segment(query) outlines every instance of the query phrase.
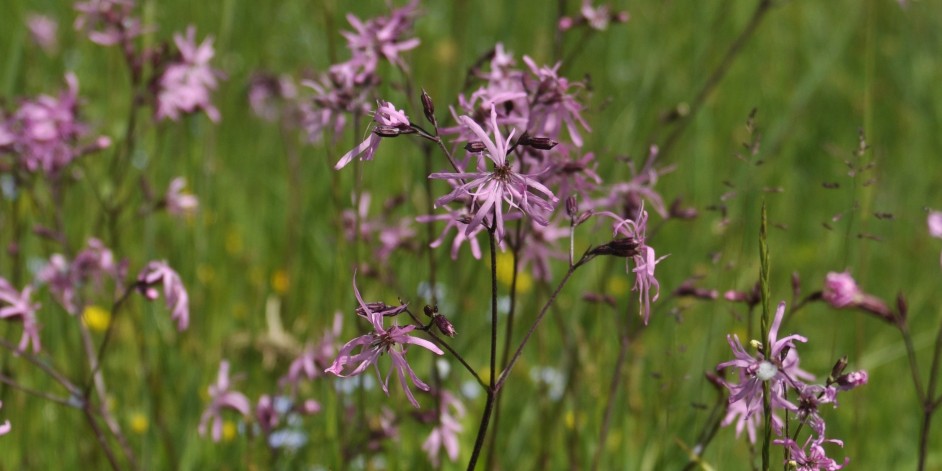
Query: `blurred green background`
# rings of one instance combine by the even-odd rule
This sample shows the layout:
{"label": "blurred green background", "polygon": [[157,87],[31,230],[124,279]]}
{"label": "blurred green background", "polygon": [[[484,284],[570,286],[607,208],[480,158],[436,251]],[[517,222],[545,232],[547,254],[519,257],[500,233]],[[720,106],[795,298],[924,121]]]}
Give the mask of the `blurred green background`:
{"label": "blurred green background", "polygon": [[[889,300],[905,292],[924,374],[939,321],[940,243],[926,235],[926,207],[942,208],[940,152],[942,148],[942,8],[934,1],[850,0],[819,2],[795,0],[775,3],[663,162],[677,165],[657,186],[668,202],[678,197],[701,213],[695,221],[661,223],[648,243],[670,257],[657,267],[663,293],[650,324],[632,342],[607,442],[597,440],[618,345],[617,329],[633,293],[621,263],[594,262],[565,290],[555,315],[542,326],[504,390],[498,455],[501,469],[585,469],[599,446],[604,447],[601,469],[675,470],[683,466],[717,395],[703,374],[731,356],[725,334],[747,336],[741,305],[672,298],[670,292],[691,275],[703,276],[698,285],[723,290],[751,288],[758,270],[757,245],[759,206],[768,201],[774,299],[791,299],[790,275],[799,272],[806,293],[819,289],[827,272],[850,269],[864,289]],[[252,115],[247,102],[249,79],[257,70],[300,76],[349,57],[338,31],[347,30],[346,12],[367,18],[388,12],[383,2],[141,1],[138,12],[153,30],[144,41],[157,44],[194,23],[198,38],[214,36],[215,65],[227,75],[213,98],[223,117],[217,126],[200,113],[175,123],[142,124],[135,156],[161,191],[173,176],[184,175],[200,201],[200,213],[182,224],[162,213],[145,220],[125,218],[116,255],[130,258],[132,274],[152,259],[165,259],[179,271],[191,295],[191,329],[177,334],[163,305],[134,300],[120,318],[105,369],[116,413],[145,469],[421,469],[429,466],[420,446],[430,429],[409,419],[411,408],[399,390],[388,399],[375,389],[367,395],[370,415],[386,406],[402,414],[399,440],[356,464],[344,463],[338,444],[351,425],[340,418],[342,405],[357,401],[333,393],[333,380],[318,379],[309,391],[326,409],[303,423],[309,442],[298,453],[269,460],[262,445],[240,432],[218,444],[197,435],[197,423],[221,359],[230,359],[238,388],[252,399],[271,391],[293,357],[267,342],[266,299],[278,298],[285,329],[301,343],[318,339],[337,311],[345,312],[345,339],[356,335],[351,284],[354,250],[338,229],[341,210],[350,209],[353,171],[334,172],[331,165],[361,137],[350,128],[331,145],[305,145],[299,132],[286,133]],[[567,37],[567,77],[591,76],[586,149],[594,151],[609,183],[631,176],[620,156],[640,157],[674,129],[661,118],[677,107],[689,105],[750,18],[758,2],[661,1],[617,3],[632,19],[580,42],[579,32]],[[829,435],[846,441],[834,455],[850,457],[854,469],[914,469],[920,414],[899,334],[877,319],[813,304],[788,321],[782,333],[799,332],[810,339],[801,349],[803,367],[823,378],[840,355],[870,372],[870,384],[844,396],[839,409],[826,411]],[[0,93],[9,111],[20,97],[58,93],[66,70],[78,74],[84,115],[97,133],[122,136],[129,104],[129,83],[119,51],[90,43],[71,27],[76,15],[67,1],[7,0],[0,35]],[[416,84],[429,91],[443,120],[473,61],[499,41],[519,58],[550,62],[557,9],[547,2],[426,2],[414,30],[422,45],[407,54]],[[12,421],[14,431],[0,439],[0,469],[107,468],[107,464],[80,413],[4,388],[0,418]],[[450,318],[460,334],[451,344],[477,367],[486,369],[488,267],[464,251],[454,263],[444,250],[437,253]],[[418,146],[402,138],[382,144],[376,160],[362,167],[363,186],[374,195],[370,215],[380,214],[382,200],[402,193],[406,202],[391,215],[404,218],[425,213],[424,166]],[[43,352],[65,371],[81,376],[86,370],[73,320],[42,295]],[[360,278],[359,285],[367,299],[415,299],[428,270],[424,256],[407,250],[391,256],[392,279]],[[82,180],[69,190],[67,227],[74,245],[96,235],[94,197]],[[751,469],[746,441],[723,428],[703,458],[714,469]],[[31,43],[24,20],[33,11],[59,21],[59,50],[48,55]],[[467,398],[460,457],[455,470],[467,463],[484,400]],[[553,367],[572,381],[558,401],[530,376],[533,368]],[[518,333],[531,321],[551,288],[537,284],[520,299]],[[387,67],[382,94],[418,121],[422,111],[394,87],[400,76]],[[747,116],[756,107],[761,139],[760,153],[743,160]],[[862,159],[876,166],[852,179],[847,172],[861,130],[871,148]],[[28,384],[54,389],[20,360],[4,353],[2,362]],[[928,469],[942,469],[942,422],[935,418]],[[616,295],[618,311],[580,300],[586,290]],[[48,258],[50,247],[31,235],[19,241],[33,259]],[[455,361],[443,386],[456,391],[469,377]],[[432,362],[424,355],[413,355],[419,375],[428,379]],[[585,232],[578,243],[603,242],[606,235]],[[728,208],[728,224],[711,207],[723,204]],[[300,167],[290,170],[287,155],[298,154]],[[10,271],[10,261],[0,257],[0,277]],[[0,227],[4,245],[12,243],[9,227]],[[19,331],[2,327],[11,340]]]}

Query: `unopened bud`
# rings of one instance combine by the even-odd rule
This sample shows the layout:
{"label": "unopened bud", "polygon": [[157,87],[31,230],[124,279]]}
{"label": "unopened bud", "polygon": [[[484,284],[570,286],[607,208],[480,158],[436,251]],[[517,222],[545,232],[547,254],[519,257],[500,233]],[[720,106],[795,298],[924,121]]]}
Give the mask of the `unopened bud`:
{"label": "unopened bud", "polygon": [[828,381],[829,384],[836,382],[838,378],[842,375],[848,364],[847,356],[843,356],[836,362],[831,371]]}
{"label": "unopened bud", "polygon": [[677,198],[672,203],[669,209],[669,216],[675,219],[690,220],[698,217],[698,212],[695,208],[689,207],[682,207],[681,199]]}
{"label": "unopened bud", "polygon": [[618,238],[620,239],[615,239],[608,243],[592,249],[588,254],[595,255],[608,255],[623,258],[638,255],[638,244],[636,240],[628,238]]}
{"label": "unopened bud", "polygon": [[446,317],[440,314],[437,314],[432,317],[432,321],[441,333],[449,337],[455,337],[456,331],[454,327]]}
{"label": "unopened bud", "polygon": [[385,125],[378,125],[373,128],[373,133],[381,137],[396,137],[401,134],[401,130],[397,127]]}
{"label": "unopened bud", "polygon": [[390,306],[382,302],[371,302],[365,304],[365,310],[363,306],[357,307],[355,311],[358,316],[368,318],[367,310],[374,315],[380,315],[386,317],[390,317],[395,316],[405,311],[407,307],[407,304],[401,304],[397,306]]}
{"label": "unopened bud", "polygon": [[483,142],[479,141],[470,141],[465,146],[465,150],[472,153],[481,153],[485,151],[486,147]]}
{"label": "unopened bud", "polygon": [[566,210],[568,215],[573,222],[578,214],[578,206],[577,201],[575,195],[570,195],[566,200]]}
{"label": "unopened bud", "polygon": [[526,145],[539,150],[550,150],[554,148],[559,142],[546,137],[530,137],[525,135],[525,136],[521,138],[521,144]]}
{"label": "unopened bud", "polygon": [[424,114],[427,120],[431,123],[437,127],[437,123],[436,119],[434,115],[434,104],[429,94],[423,89],[421,96],[421,100],[423,107]]}
{"label": "unopened bud", "polygon": [[431,317],[438,313],[438,309],[437,305],[435,306],[426,305],[425,307],[424,305],[423,312],[424,312],[426,316]]}
{"label": "unopened bud", "polygon": [[897,320],[901,325],[905,323],[907,318],[908,308],[904,295],[900,292],[897,297],[897,310],[898,315]]}
{"label": "unopened bud", "polygon": [[868,374],[866,371],[860,370],[838,377],[836,382],[839,390],[846,391],[863,385],[868,382]]}

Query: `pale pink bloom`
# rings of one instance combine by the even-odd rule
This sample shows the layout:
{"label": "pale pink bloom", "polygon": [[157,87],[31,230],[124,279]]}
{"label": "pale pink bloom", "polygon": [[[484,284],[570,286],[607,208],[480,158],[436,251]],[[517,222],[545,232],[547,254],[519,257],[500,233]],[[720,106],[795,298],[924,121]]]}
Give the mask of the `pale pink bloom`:
{"label": "pale pink bloom", "polygon": [[337,138],[342,134],[347,121],[346,114],[363,115],[369,113],[368,97],[370,90],[377,84],[374,76],[368,76],[363,82],[356,79],[357,70],[355,64],[343,63],[333,66],[317,80],[305,80],[300,83],[306,87],[313,89],[315,94],[312,98],[299,104],[301,123],[307,134],[309,142],[318,142],[325,132]]}
{"label": "pale pink bloom", "polygon": [[843,447],[843,442],[835,439],[824,439],[823,435],[817,437],[811,436],[808,437],[803,447],[799,447],[795,441],[789,438],[772,440],[774,444],[781,445],[788,449],[788,458],[796,464],[792,469],[796,471],[836,471],[841,469],[849,462],[849,458],[845,458],[844,464],[840,464],[833,459],[828,457],[822,445],[825,443],[833,443],[839,446]]}
{"label": "pale pink bloom", "polygon": [[437,468],[440,462],[441,449],[443,448],[452,462],[457,460],[459,452],[459,439],[458,434],[463,430],[459,420],[466,414],[464,406],[455,396],[445,391],[440,392],[440,403],[438,411],[438,424],[434,427],[422,446],[422,450],[426,452],[432,464]]}
{"label": "pale pink bloom", "polygon": [[[373,114],[373,119],[377,126],[388,128],[394,132],[407,132],[411,131],[411,124],[408,118],[402,110],[398,110],[389,102],[379,100],[378,107]],[[360,160],[372,160],[375,152],[383,137],[376,132],[371,132],[369,136],[357,146],[345,154],[337,163],[334,168],[338,170],[350,163],[355,157],[360,156]]]}
{"label": "pale pink bloom", "polygon": [[858,287],[852,276],[847,272],[838,273],[831,272],[826,275],[825,286],[821,297],[832,306],[838,308],[844,308],[860,301],[863,297],[863,293]]}
{"label": "pale pink bloom", "polygon": [[582,147],[583,141],[578,128],[582,128],[586,131],[591,131],[586,121],[582,118],[581,113],[584,107],[573,95],[570,89],[574,87],[584,87],[580,82],[570,82],[567,78],[558,76],[559,63],[552,67],[539,67],[528,55],[522,58],[529,68],[532,75],[526,77],[527,89],[535,93],[531,101],[532,105],[530,112],[527,130],[531,135],[545,137],[558,140],[564,126],[567,130],[571,141],[577,147]]}
{"label": "pale pink bloom", "polygon": [[[407,380],[411,379],[412,384],[425,391],[429,391],[429,386],[420,380],[406,360],[405,356],[409,344],[416,345],[443,356],[443,351],[432,342],[408,335],[416,327],[412,325],[402,327],[395,325],[387,329],[383,325],[384,316],[371,310],[368,304],[364,302],[356,285],[356,279],[354,274],[354,292],[360,307],[372,324],[374,331],[349,341],[340,350],[336,359],[326,372],[342,377],[354,376],[362,373],[372,364],[384,390],[388,395],[388,382],[394,370],[407,397],[415,407],[419,405],[408,385]],[[389,354],[392,364],[384,382],[381,376],[377,362],[382,354]],[[352,353],[359,348],[359,353]]]}
{"label": "pale pink bloom", "polygon": [[87,32],[89,39],[94,43],[105,46],[128,43],[132,39],[142,34],[143,30],[140,20],[130,15],[135,5],[133,0],[89,0],[75,3],[74,7],[78,14],[74,25],[76,30]]}
{"label": "pale pink bloom", "polygon": [[174,41],[180,54],[179,60],[168,65],[159,79],[159,90],[157,94],[157,107],[156,116],[158,120],[166,118],[177,120],[181,115],[203,110],[212,121],[218,122],[220,118],[219,111],[211,104],[210,93],[218,87],[217,79],[222,74],[208,64],[214,55],[213,40],[210,36],[201,43],[197,45],[195,27],[189,25],[185,36],[178,33],[174,34]]}
{"label": "pale pink bloom", "polygon": [[362,69],[361,74],[374,74],[380,57],[401,68],[406,68],[406,65],[399,56],[400,53],[410,50],[418,46],[420,42],[417,38],[402,39],[411,29],[414,17],[417,15],[418,1],[413,1],[402,8],[393,10],[389,16],[374,18],[364,22],[352,14],[347,14],[346,18],[355,31],[351,32],[345,31],[341,33],[346,39],[353,57],[350,61],[356,61]]}
{"label": "pale pink bloom", "polygon": [[126,270],[125,264],[116,261],[112,252],[98,239],[90,238],[85,248],[77,254],[74,260],[70,262],[62,254],[53,254],[46,265],[37,273],[37,281],[46,284],[56,300],[69,314],[74,315],[78,314],[83,306],[77,302],[77,293],[91,281],[94,288],[101,291],[105,277],[112,279],[119,290]]}
{"label": "pale pink bloom", "polygon": [[322,375],[324,369],[329,367],[336,352],[337,343],[342,331],[343,318],[339,312],[335,315],[331,328],[324,333],[319,342],[306,346],[303,352],[293,361],[289,367],[288,373],[279,380],[279,385],[283,387],[289,385],[292,392],[296,391],[298,386],[303,379],[310,381]]}
{"label": "pale pink bloom", "polygon": [[[4,435],[10,432],[11,428],[12,428],[10,423],[8,419],[1,424],[0,425],[0,436]],[[2,401],[0,401],[0,407],[2,407]]]}
{"label": "pale pink bloom", "polygon": [[471,216],[464,211],[451,211],[445,214],[427,215],[417,216],[416,220],[421,223],[431,223],[435,221],[445,221],[446,223],[439,237],[430,243],[430,248],[437,248],[445,242],[445,238],[449,231],[455,229],[455,235],[451,247],[450,255],[453,260],[457,260],[460,247],[467,241],[472,255],[475,259],[481,259],[482,254],[480,245],[477,239],[477,235],[484,230],[484,226],[479,226],[469,234],[466,230],[468,224],[471,220]]}
{"label": "pale pink bloom", "polygon": [[198,200],[196,196],[183,192],[183,189],[186,185],[186,180],[182,177],[177,177],[171,181],[165,196],[165,203],[168,213],[175,216],[180,216],[195,212],[198,206]]}
{"label": "pale pink bloom", "polygon": [[[268,121],[272,122],[276,120],[282,112],[281,107],[290,103],[297,98],[297,88],[289,75],[274,76],[263,73],[256,73],[251,78],[248,95],[249,104],[256,115]],[[291,119],[292,116],[285,116]]]}
{"label": "pale pink bloom", "polygon": [[221,413],[225,409],[230,409],[238,412],[243,416],[249,415],[251,407],[248,398],[242,393],[230,390],[229,361],[223,360],[220,365],[216,383],[209,386],[208,390],[210,398],[210,404],[201,416],[198,431],[202,437],[206,434],[207,425],[212,421],[211,438],[217,442],[222,438],[223,421]]}
{"label": "pale pink bloom", "polygon": [[180,332],[187,329],[189,321],[189,313],[188,294],[178,274],[164,261],[150,261],[138,277],[138,289],[148,300],[154,300],[159,296],[159,292],[154,286],[158,284],[162,284],[165,299],[167,306],[171,311],[171,318],[177,322],[177,327]]}
{"label": "pale pink bloom", "polygon": [[[636,247],[635,253],[630,258],[635,267],[631,270],[635,275],[635,283],[632,290],[638,292],[639,296],[640,314],[646,326],[649,320],[651,302],[656,302],[659,297],[659,283],[655,276],[656,265],[665,259],[668,255],[657,258],[654,249],[646,244],[646,227],[649,214],[641,206],[637,222],[629,218],[623,219],[616,214],[606,211],[595,214],[612,218],[616,221],[613,228],[613,237],[621,237],[632,241]],[[651,292],[652,287],[655,291],[652,299]],[[628,268],[628,259],[626,259],[626,268]]]}
{"label": "pale pink bloom", "polygon": [[34,352],[39,352],[41,347],[39,335],[39,326],[36,316],[36,311],[40,308],[40,304],[31,301],[32,286],[26,286],[21,292],[17,290],[5,279],[0,276],[0,319],[13,320],[20,320],[23,324],[23,333],[17,349],[19,353],[25,352],[31,342]]}
{"label": "pale pink bloom", "polygon": [[54,52],[57,47],[57,31],[58,25],[56,21],[47,16],[39,14],[33,13],[27,16],[27,25],[30,35],[33,40],[44,52],[49,53]]}
{"label": "pale pink bloom", "polygon": [[502,241],[504,230],[504,214],[503,203],[507,203],[511,210],[518,210],[543,226],[548,224],[548,215],[553,211],[558,200],[551,190],[537,180],[535,175],[521,174],[514,170],[507,158],[514,132],[512,130],[506,141],[502,136],[497,121],[496,109],[491,107],[490,122],[493,139],[470,116],[461,116],[460,120],[486,148],[485,156],[492,162],[494,169],[486,172],[484,158],[477,158],[477,172],[449,173],[432,173],[428,178],[454,180],[459,182],[452,192],[438,199],[435,204],[439,206],[467,197],[471,199],[473,216],[465,230],[468,236],[483,223],[493,228],[498,239]]}
{"label": "pale pink bloom", "polygon": [[936,211],[931,211],[928,216],[927,220],[928,228],[930,236],[937,238],[942,238],[942,212]]}

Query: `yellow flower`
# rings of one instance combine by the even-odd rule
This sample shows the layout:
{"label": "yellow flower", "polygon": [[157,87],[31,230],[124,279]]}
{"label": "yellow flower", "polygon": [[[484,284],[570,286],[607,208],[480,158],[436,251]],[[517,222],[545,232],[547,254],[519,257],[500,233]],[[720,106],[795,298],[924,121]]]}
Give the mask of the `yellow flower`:
{"label": "yellow flower", "polygon": [[271,280],[272,289],[279,295],[285,295],[289,288],[290,284],[290,280],[288,275],[286,271],[282,269],[279,269],[272,275]]}
{"label": "yellow flower", "polygon": [[229,420],[225,420],[223,424],[223,434],[222,432],[223,441],[231,441],[235,438],[237,431],[236,424]]}
{"label": "yellow flower", "polygon": [[83,323],[90,329],[97,332],[103,332],[107,330],[111,320],[111,315],[109,311],[99,306],[93,305],[89,305],[84,310],[82,316]]}
{"label": "yellow flower", "polygon": [[[509,287],[513,281],[513,256],[511,252],[497,253],[497,280]],[[517,277],[517,289],[518,293],[527,293],[532,289],[533,281],[532,277],[528,272],[518,270]]]}
{"label": "yellow flower", "polygon": [[142,434],[146,432],[149,426],[149,420],[143,413],[139,412],[135,412],[131,414],[130,421],[130,428],[134,433],[138,434]]}

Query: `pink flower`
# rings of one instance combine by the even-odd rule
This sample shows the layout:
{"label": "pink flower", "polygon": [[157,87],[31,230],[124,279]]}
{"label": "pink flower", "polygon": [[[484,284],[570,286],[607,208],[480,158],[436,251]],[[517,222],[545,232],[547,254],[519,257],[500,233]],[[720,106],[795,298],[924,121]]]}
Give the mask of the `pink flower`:
{"label": "pink flower", "polygon": [[37,280],[46,284],[56,300],[69,314],[74,315],[78,314],[83,306],[79,305],[77,293],[90,282],[96,290],[102,290],[105,277],[112,279],[119,289],[126,270],[125,264],[116,262],[113,254],[100,240],[91,238],[84,249],[76,255],[74,260],[70,263],[62,254],[53,254],[46,265],[37,273]]}
{"label": "pink flower", "polygon": [[218,122],[220,118],[219,112],[210,101],[210,92],[218,88],[217,79],[221,74],[208,63],[214,57],[213,40],[210,36],[197,46],[194,26],[188,26],[185,37],[178,33],[173,36],[180,55],[179,60],[168,65],[159,79],[159,89],[157,93],[157,107],[156,116],[158,120],[168,118],[175,121],[183,114],[193,113],[202,109],[212,121]]}
{"label": "pink flower", "polygon": [[57,31],[58,25],[56,21],[44,15],[32,13],[27,18],[27,27],[34,42],[47,54],[55,51],[57,47]]}
{"label": "pink flower", "polygon": [[562,129],[565,125],[572,143],[577,147],[582,147],[583,141],[578,126],[587,131],[592,131],[580,114],[584,107],[572,94],[569,89],[575,86],[582,87],[581,83],[572,83],[564,77],[558,77],[559,63],[552,67],[538,67],[530,57],[524,56],[523,60],[529,68],[532,76],[527,76],[527,88],[535,92],[535,96],[531,99],[532,106],[530,112],[527,130],[531,135],[546,137],[558,140]]}
{"label": "pink flower", "polygon": [[313,380],[320,376],[325,368],[331,364],[331,360],[336,353],[336,344],[342,330],[342,315],[338,312],[335,316],[331,329],[325,332],[317,344],[308,345],[301,354],[293,361],[289,367],[288,373],[279,380],[280,387],[290,386],[292,392],[296,391],[302,379]]}
{"label": "pink flower", "polygon": [[40,308],[40,304],[31,302],[32,286],[26,286],[21,292],[16,290],[6,279],[0,277],[0,319],[12,320],[17,319],[23,323],[23,333],[17,351],[21,353],[25,351],[32,342],[33,352],[39,352],[41,345],[39,337],[39,325],[36,318],[36,311]]}
{"label": "pink flower", "polygon": [[360,156],[360,160],[372,160],[374,154],[382,138],[382,136],[376,132],[387,132],[392,133],[411,132],[411,124],[408,118],[402,110],[398,110],[389,102],[380,100],[378,109],[373,113],[373,118],[378,127],[362,142],[356,147],[345,154],[337,163],[334,168],[338,170],[350,163],[355,157]]}
{"label": "pink flower", "polygon": [[[10,432],[11,428],[12,428],[10,423],[8,419],[1,424],[0,425],[0,436],[4,435]],[[2,401],[0,401],[0,407],[2,407]]]}
{"label": "pink flower", "polygon": [[927,220],[928,228],[930,236],[937,238],[942,238],[942,212],[936,211],[931,211],[928,216]]}
{"label": "pink flower", "polygon": [[212,429],[211,434],[213,441],[218,442],[222,437],[223,420],[221,414],[224,409],[235,410],[245,417],[249,414],[251,409],[249,400],[245,395],[239,392],[230,390],[229,365],[228,361],[223,360],[220,365],[216,383],[208,388],[210,399],[210,404],[201,416],[198,431],[201,436],[205,436],[207,426],[210,420],[212,421]]}
{"label": "pink flower", "polygon": [[[629,218],[623,219],[613,213],[606,211],[597,214],[615,219],[616,223],[613,228],[613,237],[621,237],[631,242],[636,248],[630,258],[634,265],[632,271],[635,275],[635,283],[632,290],[638,292],[639,296],[640,314],[646,326],[650,316],[650,304],[659,298],[659,283],[655,276],[655,266],[668,256],[667,255],[657,258],[654,249],[646,244],[646,226],[649,215],[641,206],[637,222]],[[655,291],[653,299],[650,292],[653,287]],[[626,258],[626,269],[629,262]]]}
{"label": "pink flower", "polygon": [[[342,377],[354,376],[362,373],[372,364],[384,390],[388,395],[388,383],[393,371],[396,372],[406,396],[415,407],[419,405],[408,385],[407,378],[419,389],[428,391],[430,387],[419,379],[405,359],[408,344],[416,345],[442,356],[444,352],[433,343],[426,340],[407,335],[416,328],[412,325],[401,327],[395,325],[387,329],[383,326],[383,315],[373,311],[363,300],[356,285],[356,279],[354,274],[354,291],[360,307],[373,326],[374,332],[355,338],[344,345],[340,350],[336,359],[326,372]],[[389,354],[392,364],[384,382],[376,362],[383,353]],[[352,353],[359,348],[359,353]]]}
{"label": "pink flower", "polygon": [[430,243],[430,248],[436,248],[442,245],[446,236],[451,229],[455,229],[455,235],[451,247],[450,255],[453,260],[457,260],[460,247],[467,241],[472,255],[476,259],[481,259],[482,254],[480,246],[476,236],[484,229],[482,225],[469,233],[465,229],[472,218],[463,211],[452,211],[446,214],[428,215],[417,216],[416,220],[421,223],[431,223],[435,221],[447,221],[439,237]]}
{"label": "pink flower", "polygon": [[844,443],[839,440],[816,437],[809,436],[805,443],[804,447],[799,447],[795,441],[791,439],[777,439],[772,442],[775,444],[781,445],[788,449],[788,453],[791,461],[794,461],[796,471],[834,471],[842,469],[849,461],[846,457],[844,463],[840,464],[827,456],[822,444],[827,442],[836,444],[842,447]]}
{"label": "pink flower", "polygon": [[131,16],[135,1],[129,0],[89,0],[84,2],[77,2],[74,6],[75,10],[79,12],[74,25],[76,30],[86,31],[90,40],[99,45],[108,46],[127,43],[132,39],[142,34],[143,30],[139,19]]}
{"label": "pink flower", "polygon": [[362,69],[360,75],[371,74],[375,72],[380,56],[400,68],[407,67],[398,55],[402,52],[410,50],[418,46],[420,41],[416,38],[402,40],[402,36],[409,32],[412,26],[413,20],[417,13],[418,1],[413,1],[402,8],[393,10],[388,17],[377,17],[364,22],[351,14],[347,14],[346,18],[355,31],[351,32],[345,31],[341,33],[347,40],[349,48],[353,57],[351,62],[356,62]]}
{"label": "pink flower", "polygon": [[496,109],[491,107],[490,127],[494,135],[494,140],[469,116],[460,116],[460,121],[485,147],[487,157],[494,165],[494,171],[485,171],[483,158],[478,158],[477,172],[453,173],[432,173],[428,178],[437,179],[456,180],[460,182],[451,193],[436,200],[436,207],[470,196],[473,215],[464,232],[469,235],[484,222],[489,226],[495,229],[497,238],[503,240],[504,218],[503,202],[525,214],[542,226],[548,225],[548,215],[553,211],[558,200],[551,190],[537,180],[534,175],[519,174],[508,162],[507,157],[514,131],[504,141],[498,126]]}
{"label": "pink flower", "polygon": [[863,295],[852,276],[847,272],[839,273],[831,272],[826,275],[825,286],[822,295],[823,299],[834,307],[839,308],[847,307],[861,300]]}
{"label": "pink flower", "polygon": [[186,185],[186,180],[182,177],[177,177],[171,181],[165,196],[165,203],[168,213],[175,216],[180,216],[195,212],[198,206],[198,200],[194,195],[185,193],[184,194],[183,189]]}
{"label": "pink flower", "polygon": [[456,397],[446,391],[441,391],[439,400],[438,423],[432,430],[430,434],[421,447],[427,454],[431,462],[436,468],[439,466],[441,449],[444,448],[451,462],[457,461],[459,450],[459,439],[458,435],[462,430],[460,420],[466,413],[464,406]]}
{"label": "pink flower", "polygon": [[171,318],[177,321],[178,332],[187,329],[189,321],[189,314],[188,295],[178,274],[164,261],[151,261],[138,276],[138,289],[148,300],[155,300],[159,295],[155,285],[162,284],[167,307],[172,311]]}

